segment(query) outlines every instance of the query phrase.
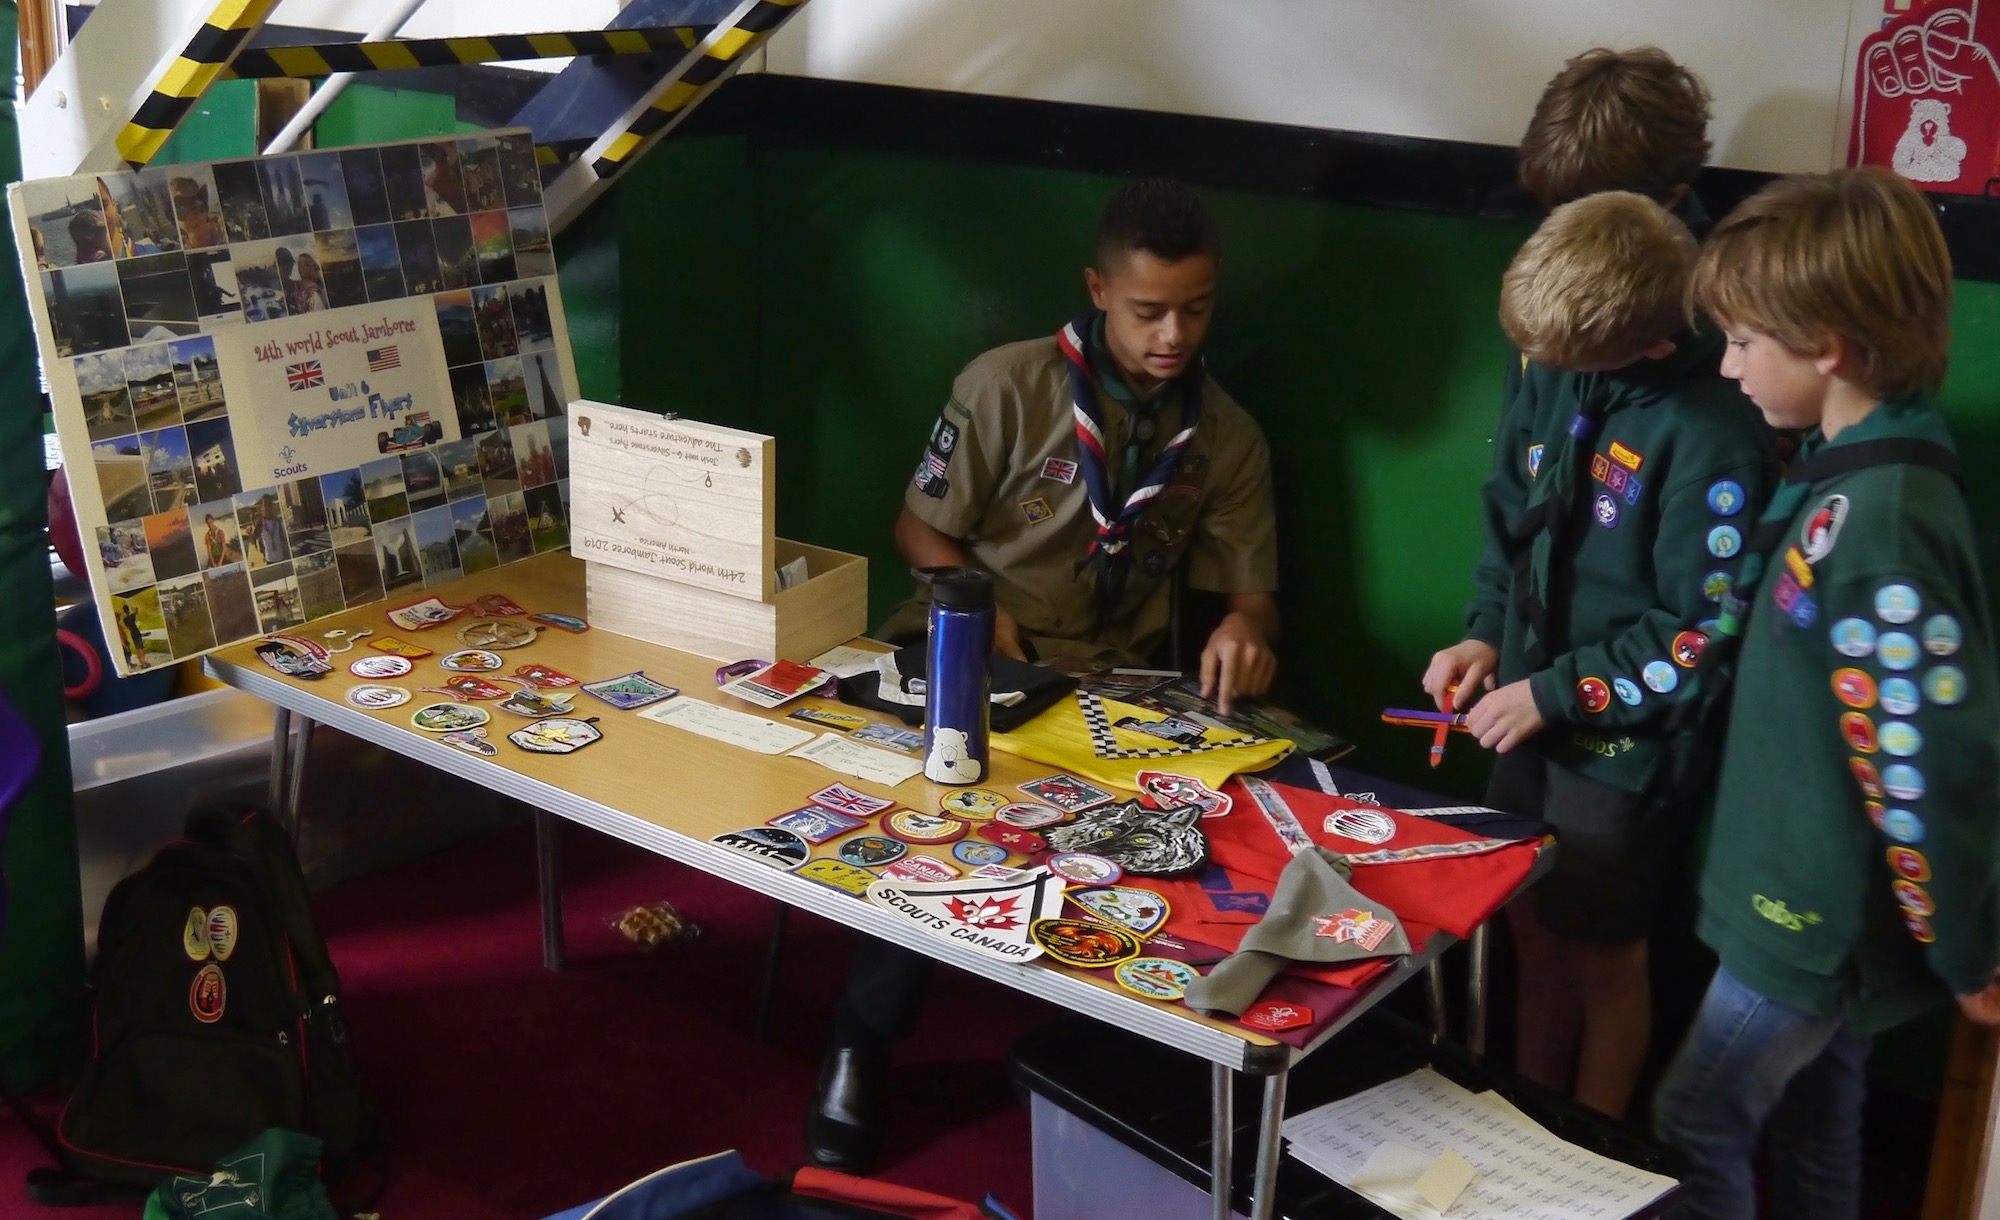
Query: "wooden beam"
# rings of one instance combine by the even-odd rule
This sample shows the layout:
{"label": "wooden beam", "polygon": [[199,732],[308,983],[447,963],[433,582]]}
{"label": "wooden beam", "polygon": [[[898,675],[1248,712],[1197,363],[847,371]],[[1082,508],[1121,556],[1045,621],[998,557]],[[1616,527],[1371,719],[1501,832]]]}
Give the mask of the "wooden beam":
{"label": "wooden beam", "polygon": [[1981,1213],[1995,1134],[1996,1068],[2000,1068],[2000,1029],[1978,1025],[1955,1016],[1946,1071],[1941,1091],[1921,1220],[1970,1220]]}

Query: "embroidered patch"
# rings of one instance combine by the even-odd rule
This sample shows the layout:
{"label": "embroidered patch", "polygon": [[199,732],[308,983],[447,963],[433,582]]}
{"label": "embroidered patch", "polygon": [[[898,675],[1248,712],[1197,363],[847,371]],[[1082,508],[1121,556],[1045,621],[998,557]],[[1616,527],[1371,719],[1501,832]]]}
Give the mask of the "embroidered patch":
{"label": "embroidered patch", "polygon": [[214,960],[218,962],[227,961],[234,951],[238,937],[238,917],[233,907],[225,905],[214,908],[209,914],[206,931]]}
{"label": "embroidered patch", "polygon": [[1719,603],[1731,586],[1730,573],[1720,570],[1714,570],[1705,575],[1702,587],[1705,600]]}
{"label": "embroidered patch", "polygon": [[1700,631],[1682,631],[1676,635],[1671,645],[1674,661],[1683,668],[1691,668],[1695,666],[1708,642],[1708,637]]}
{"label": "embroidered patch", "polygon": [[929,440],[929,449],[948,462],[955,451],[960,437],[958,426],[940,417],[936,422]]}
{"label": "embroidered patch", "polygon": [[1920,659],[1920,648],[1914,637],[1902,632],[1889,632],[1881,635],[1877,642],[1878,655],[1882,665],[1891,670],[1906,671],[1915,667]]}
{"label": "embroidered patch", "polygon": [[191,982],[188,1002],[191,1013],[200,1023],[211,1024],[222,1018],[226,1005],[226,981],[221,967],[212,962],[201,967]]}
{"label": "embroidered patch", "polygon": [[1879,800],[1886,796],[1886,790],[1882,787],[1880,774],[1874,764],[1863,758],[1849,758],[1850,771],[1864,795],[1872,799]]}
{"label": "embroidered patch", "polygon": [[1849,617],[1836,621],[1831,630],[1831,641],[1835,650],[1844,656],[1852,658],[1866,657],[1876,650],[1877,632],[1872,624],[1861,618]]}
{"label": "embroidered patch", "polygon": [[1713,556],[1726,559],[1733,556],[1741,549],[1742,537],[1740,532],[1735,526],[1721,525],[1713,528],[1707,536],[1707,550]]}
{"label": "embroidered patch", "polygon": [[1073,483],[1078,471],[1078,465],[1075,461],[1051,457],[1046,459],[1040,473],[1040,477],[1069,485]]}
{"label": "embroidered patch", "polygon": [[1591,462],[1591,475],[1594,480],[1601,482],[1606,481],[1609,473],[1609,463],[1603,455],[1593,455]]}
{"label": "embroidered patch", "polygon": [[1921,731],[1907,721],[1890,721],[1881,726],[1880,735],[1882,750],[1890,755],[1905,758],[1913,756],[1921,751],[1923,741]]}
{"label": "embroidered patch", "polygon": [[1623,676],[1613,679],[1613,690],[1616,697],[1629,706],[1638,706],[1643,700],[1644,694],[1638,685]]}
{"label": "embroidered patch", "polygon": [[1719,516],[1734,516],[1742,510],[1746,499],[1743,487],[1737,481],[1725,479],[1712,483],[1708,489],[1706,498],[1709,509]]}
{"label": "embroidered patch", "polygon": [[1934,614],[1926,621],[1922,630],[1922,642],[1925,650],[1933,656],[1947,657],[1959,651],[1962,641],[1961,629],[1956,619],[1946,614]]}
{"label": "embroidered patch", "polygon": [[1624,494],[1625,500],[1628,506],[1635,506],[1639,503],[1642,492],[1642,482],[1635,476],[1628,478]]}
{"label": "embroidered patch", "polygon": [[1873,678],[1863,670],[1852,668],[1842,668],[1834,672],[1831,679],[1834,692],[1841,703],[1851,708],[1864,710],[1874,706],[1877,700],[1877,691]]}
{"label": "embroidered patch", "polygon": [[1917,942],[1926,944],[1935,942],[1935,934],[1925,918],[1907,910],[1903,912],[1906,929]]}
{"label": "embroidered patch", "polygon": [[1826,497],[1809,515],[1802,529],[1799,544],[1807,562],[1815,564],[1832,551],[1849,510],[1849,500],[1845,495],[1834,494]]}
{"label": "embroidered patch", "polygon": [[1039,524],[1053,518],[1055,514],[1045,499],[1037,497],[1019,504],[1029,525]]}
{"label": "embroidered patch", "polygon": [[1586,712],[1593,714],[1601,713],[1609,706],[1611,695],[1609,688],[1601,678],[1593,677],[1585,677],[1576,683],[1576,691],[1579,704]]}
{"label": "embroidered patch", "polygon": [[1370,952],[1378,948],[1394,930],[1394,922],[1377,916],[1371,911],[1350,908],[1333,914],[1313,917],[1316,936],[1329,938],[1339,943],[1353,943]]}
{"label": "embroidered patch", "polygon": [[1614,493],[1623,493],[1627,485],[1628,477],[1626,470],[1614,466],[1609,471],[1605,481]]}
{"label": "embroidered patch", "polygon": [[1808,589],[1812,586],[1814,578],[1812,568],[1807,562],[1802,552],[1795,544],[1787,548],[1785,558],[1787,569],[1799,583],[1801,588]]}
{"label": "embroidered patch", "polygon": [[1840,722],[1842,735],[1850,748],[1861,754],[1875,754],[1879,748],[1876,726],[1870,718],[1858,712],[1851,712],[1841,715]]}
{"label": "embroidered patch", "polygon": [[1899,879],[1891,883],[1891,888],[1899,905],[1907,911],[1920,916],[1927,917],[1935,913],[1935,904],[1929,894],[1919,885],[1910,881]]}
{"label": "embroidered patch", "polygon": [[1919,852],[1906,847],[1897,846],[1886,849],[1886,857],[1890,866],[1902,879],[1915,883],[1928,882],[1931,878],[1931,871],[1926,858]]}
{"label": "embroidered patch", "polygon": [[1910,810],[1892,807],[1883,813],[1881,830],[1890,837],[1901,844],[1915,844],[1923,841],[1925,834],[1924,823]]}
{"label": "embroidered patch", "polygon": [[1962,701],[1966,690],[1966,678],[1963,671],[1956,666],[1942,665],[1933,668],[1923,678],[1924,695],[1940,706],[1953,706]]}
{"label": "embroidered patch", "polygon": [[1538,477],[1539,467],[1542,461],[1545,449],[1543,444],[1538,443],[1530,446],[1527,452],[1527,466],[1531,478]]}
{"label": "embroidered patch", "polygon": [[1899,625],[1912,622],[1921,611],[1921,597],[1914,588],[1906,584],[1891,584],[1879,588],[1875,595],[1876,615],[1887,623]]}
{"label": "embroidered patch", "polygon": [[1644,460],[1642,455],[1626,447],[1621,442],[1613,441],[1608,451],[1611,458],[1630,471],[1635,473],[1639,471]]}
{"label": "embroidered patch", "polygon": [[1897,763],[1885,768],[1882,773],[1882,782],[1889,795],[1899,800],[1912,801],[1921,799],[1925,791],[1925,783],[1921,771],[1906,763]]}
{"label": "embroidered patch", "polygon": [[1647,687],[1657,693],[1664,694],[1670,693],[1678,687],[1679,675],[1675,668],[1663,660],[1655,660],[1646,664],[1642,671],[1642,679]]}
{"label": "embroidered patch", "polygon": [[1594,514],[1596,522],[1599,526],[1607,529],[1617,527],[1620,513],[1617,501],[1609,494],[1601,494],[1595,499]]}
{"label": "embroidered patch", "polygon": [[211,951],[208,933],[208,914],[203,908],[196,906],[191,908],[183,928],[183,950],[190,960],[199,962],[206,959]]}

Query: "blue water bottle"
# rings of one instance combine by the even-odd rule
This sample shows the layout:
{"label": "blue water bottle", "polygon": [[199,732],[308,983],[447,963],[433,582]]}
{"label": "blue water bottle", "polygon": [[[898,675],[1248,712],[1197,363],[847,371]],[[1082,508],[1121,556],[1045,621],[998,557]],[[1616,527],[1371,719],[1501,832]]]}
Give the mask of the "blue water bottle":
{"label": "blue water bottle", "polygon": [[974,784],[986,778],[989,762],[989,663],[995,632],[994,586],[991,575],[983,570],[959,567],[913,568],[913,575],[930,586],[931,597],[928,626],[924,774],[935,783]]}

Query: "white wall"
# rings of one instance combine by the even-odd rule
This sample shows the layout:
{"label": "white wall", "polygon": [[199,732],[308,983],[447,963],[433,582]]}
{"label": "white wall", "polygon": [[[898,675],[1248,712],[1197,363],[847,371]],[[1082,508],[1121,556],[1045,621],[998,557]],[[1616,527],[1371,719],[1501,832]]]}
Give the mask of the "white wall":
{"label": "white wall", "polygon": [[813,0],[769,45],[769,72],[1497,144],[1516,143],[1541,88],[1567,57],[1589,46],[1658,44],[1702,74],[1716,96],[1713,135],[1717,164],[1775,171],[1824,169],[1844,159],[1849,47],[1871,28],[1881,0],[1138,0]]}

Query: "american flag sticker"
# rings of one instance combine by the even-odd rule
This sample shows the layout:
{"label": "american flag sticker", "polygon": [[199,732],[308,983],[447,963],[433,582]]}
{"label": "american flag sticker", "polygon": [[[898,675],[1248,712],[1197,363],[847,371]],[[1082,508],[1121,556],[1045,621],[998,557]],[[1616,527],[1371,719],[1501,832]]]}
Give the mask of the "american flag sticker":
{"label": "american flag sticker", "polygon": [[399,347],[393,345],[379,349],[372,349],[366,352],[369,370],[374,373],[400,367]]}
{"label": "american flag sticker", "polygon": [[315,360],[286,365],[286,373],[289,389],[295,392],[324,385],[324,376],[321,362]]}

